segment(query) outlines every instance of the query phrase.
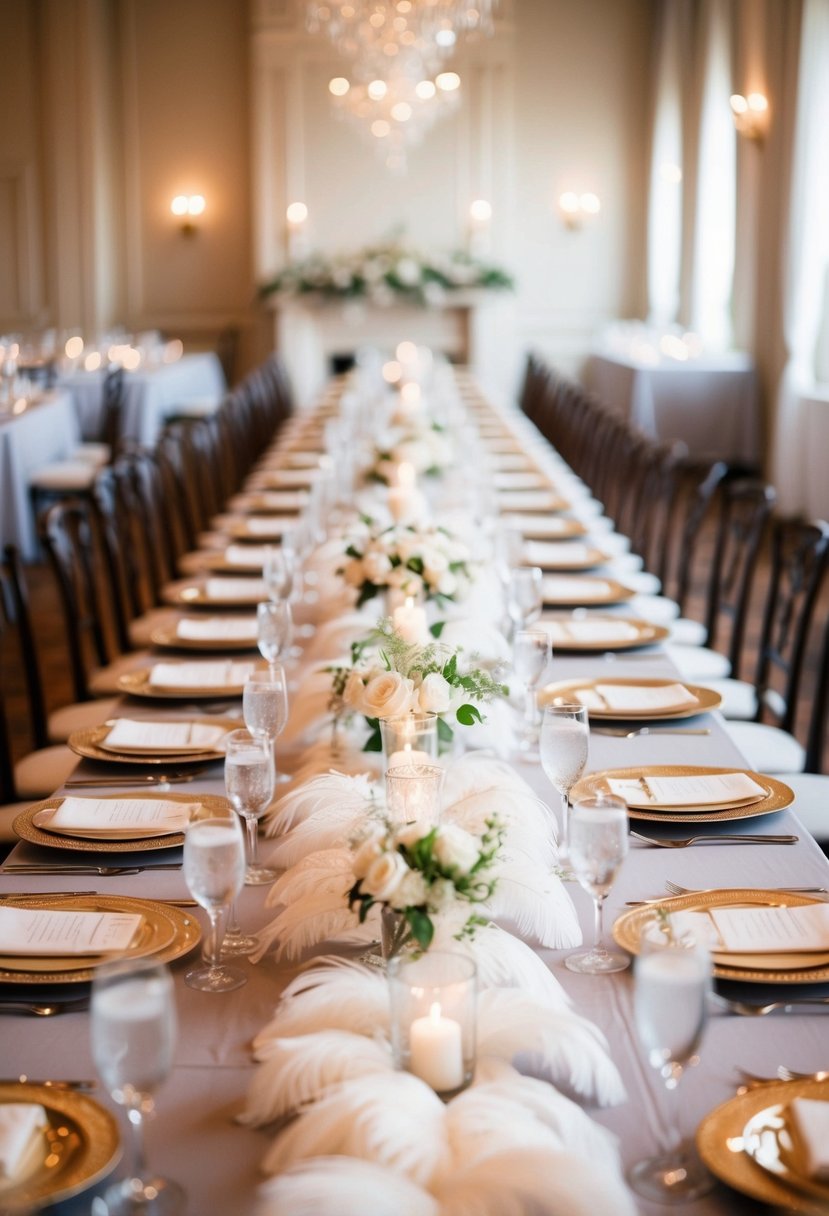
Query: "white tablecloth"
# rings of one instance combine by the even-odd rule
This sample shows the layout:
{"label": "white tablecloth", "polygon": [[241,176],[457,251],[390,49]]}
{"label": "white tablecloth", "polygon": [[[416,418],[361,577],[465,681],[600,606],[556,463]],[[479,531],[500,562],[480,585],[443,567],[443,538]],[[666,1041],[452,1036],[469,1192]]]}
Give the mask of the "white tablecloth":
{"label": "white tablecloth", "polygon": [[[211,352],[185,355],[175,362],[156,367],[125,372],[121,433],[124,439],[133,439],[147,448],[154,445],[168,417],[189,401],[207,401],[218,407],[227,386],[218,356]],[[70,392],[74,401],[84,438],[94,439],[100,431],[105,371],[76,370],[60,375],[57,383]]]}
{"label": "white tablecloth", "polygon": [[659,440],[682,440],[688,445],[690,456],[702,459],[723,459],[750,465],[759,463],[761,456],[760,421],[754,365],[749,356],[738,352],[681,361],[661,359],[657,364],[647,364],[615,353],[597,352],[588,359],[585,375],[586,387],[608,405],[619,410],[649,436]]}
{"label": "white tablecloth", "polygon": [[80,431],[77,417],[69,394],[64,391],[51,392],[33,403],[21,415],[0,415],[0,539],[3,544],[14,543],[20,550],[25,560],[35,560],[38,550],[36,528],[28,487],[28,476],[35,467],[66,458],[80,441]]}

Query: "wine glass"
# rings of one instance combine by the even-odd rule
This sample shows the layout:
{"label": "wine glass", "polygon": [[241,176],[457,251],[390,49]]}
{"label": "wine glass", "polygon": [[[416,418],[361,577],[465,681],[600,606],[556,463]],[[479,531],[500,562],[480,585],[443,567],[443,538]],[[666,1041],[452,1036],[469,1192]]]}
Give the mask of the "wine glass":
{"label": "wine glass", "polygon": [[569,792],[583,773],[586,764],[588,751],[588,716],[586,707],[575,703],[548,704],[543,711],[540,734],[540,758],[545,774],[559,793],[561,800],[561,831],[560,854],[562,858],[567,857],[569,828],[568,819]]}
{"label": "wine glass", "polygon": [[263,565],[263,579],[273,601],[288,600],[293,589],[294,561],[293,551],[286,548],[283,543],[282,548],[271,545],[267,546],[265,561]]}
{"label": "wine glass", "polygon": [[630,962],[629,956],[621,952],[608,950],[602,946],[603,929],[602,920],[604,902],[628,850],[628,821],[627,806],[623,799],[609,794],[598,794],[575,801],[570,817],[568,846],[570,867],[581,886],[592,895],[594,903],[594,940],[591,948],[571,955],[564,959],[567,969],[585,974],[603,974],[627,969]]}
{"label": "wine glass", "polygon": [[245,821],[247,844],[247,862],[244,875],[244,885],[260,885],[273,882],[277,872],[258,863],[258,820],[270,804],[274,789],[273,745],[267,735],[246,730],[236,730],[229,734],[226,741],[224,774],[227,795],[238,814]]}
{"label": "wine glass", "polygon": [[542,606],[542,571],[540,567],[532,566],[523,566],[512,570],[507,591],[507,608],[509,617],[515,630],[525,629],[540,617]]}
{"label": "wine glass", "polygon": [[285,653],[290,644],[293,627],[291,607],[287,599],[283,598],[257,604],[257,640],[260,653],[272,669]]}
{"label": "wine glass", "polygon": [[525,687],[525,702],[522,729],[519,741],[519,747],[523,752],[534,748],[539,736],[539,715],[536,691],[537,685],[551,657],[551,647],[549,637],[546,630],[517,630],[513,638],[512,653],[512,667],[517,678]]}
{"label": "wine glass", "polygon": [[[659,1071],[669,1092],[676,1090],[686,1067],[697,1062],[697,1053],[705,1026],[711,971],[711,962],[707,944],[693,936],[675,937],[656,926],[642,937],[634,971],[634,1017],[638,1037],[652,1067]],[[630,1186],[641,1196],[664,1203],[689,1201],[707,1193],[716,1182],[699,1160],[692,1142],[681,1137],[679,1102],[670,1102],[670,1116],[667,1122],[662,1153],[634,1164],[628,1175]]]}
{"label": "wine glass", "polygon": [[274,778],[276,783],[290,780],[289,775],[277,773],[275,750],[276,739],[284,730],[288,717],[288,697],[286,672],[280,664],[274,662],[267,671],[252,672],[246,681],[243,691],[243,715],[246,726],[251,733],[264,735],[269,741],[274,771]]}
{"label": "wine glass", "polygon": [[244,885],[245,859],[244,842],[239,821],[235,816],[221,819],[193,820],[185,833],[183,865],[184,877],[191,892],[199,904],[206,909],[210,920],[210,933],[204,948],[204,965],[186,972],[185,982],[189,987],[206,992],[226,992],[240,987],[248,981],[244,971],[221,964],[221,952],[226,913]]}
{"label": "wine glass", "polygon": [[93,1060],[101,1078],[114,1101],[125,1108],[132,1131],[133,1157],[130,1176],[108,1187],[103,1197],[107,1216],[171,1216],[184,1211],[185,1193],[178,1183],[151,1174],[146,1161],[143,1130],[145,1118],[153,1113],[155,1089],[171,1074],[176,1036],[176,1014],[172,980],[168,969],[159,963],[122,961],[97,968],[91,991],[91,1044]]}

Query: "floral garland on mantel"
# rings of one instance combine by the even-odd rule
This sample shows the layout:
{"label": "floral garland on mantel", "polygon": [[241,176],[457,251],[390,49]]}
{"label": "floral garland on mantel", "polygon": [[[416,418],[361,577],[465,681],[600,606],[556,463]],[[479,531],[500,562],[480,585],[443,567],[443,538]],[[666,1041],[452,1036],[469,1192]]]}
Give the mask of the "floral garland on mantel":
{"label": "floral garland on mantel", "polygon": [[467,291],[511,290],[515,286],[512,276],[500,267],[484,262],[462,250],[428,253],[398,241],[392,241],[364,248],[354,252],[328,256],[320,252],[291,263],[259,288],[263,298],[273,295],[286,299],[297,298],[320,302],[365,302],[381,308],[400,302],[425,307],[440,307],[454,295]]}

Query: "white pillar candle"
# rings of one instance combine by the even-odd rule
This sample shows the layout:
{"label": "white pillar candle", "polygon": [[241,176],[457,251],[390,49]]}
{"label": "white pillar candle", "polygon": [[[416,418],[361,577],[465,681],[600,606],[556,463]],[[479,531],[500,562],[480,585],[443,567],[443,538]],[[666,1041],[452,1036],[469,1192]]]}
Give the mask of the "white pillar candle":
{"label": "white pillar candle", "polygon": [[410,1051],[409,1070],[439,1093],[451,1091],[461,1087],[464,1079],[463,1051],[461,1026],[457,1021],[442,1016],[440,1003],[436,1002],[431,1005],[430,1016],[415,1019],[410,1026]]}
{"label": "white pillar candle", "polygon": [[388,759],[388,767],[393,768],[402,765],[432,765],[436,762],[433,756],[426,752],[415,748],[410,744],[404,744],[402,749],[394,752]]}
{"label": "white pillar candle", "polygon": [[405,604],[396,607],[393,614],[393,625],[395,630],[406,643],[413,644],[421,644],[428,641],[429,635],[426,612],[423,608],[415,603],[413,597],[407,597]]}

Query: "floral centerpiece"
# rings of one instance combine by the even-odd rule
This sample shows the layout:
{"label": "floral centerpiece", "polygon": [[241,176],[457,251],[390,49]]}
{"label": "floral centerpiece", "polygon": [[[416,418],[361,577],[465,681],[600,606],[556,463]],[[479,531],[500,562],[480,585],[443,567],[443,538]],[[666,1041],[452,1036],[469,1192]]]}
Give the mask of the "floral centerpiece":
{"label": "floral centerpiece", "polygon": [[453,464],[454,458],[453,446],[442,424],[421,416],[412,419],[406,424],[392,427],[375,443],[369,467],[366,475],[367,479],[389,485],[395,484],[395,471],[403,464],[410,465],[414,475],[438,476]]}
{"label": "floral centerpiece", "polygon": [[380,307],[401,300],[423,306],[439,306],[448,295],[465,290],[504,290],[513,288],[513,278],[501,268],[484,262],[463,251],[428,254],[400,241],[389,241],[353,252],[327,256],[318,252],[304,259],[289,263],[279,274],[261,286],[259,294],[327,301],[367,301]]}
{"label": "floral centerpiece", "polygon": [[[438,737],[445,742],[452,741],[453,733],[449,718],[466,727],[484,721],[479,706],[508,693],[508,687],[483,667],[464,662],[462,652],[443,645],[438,638],[424,645],[407,642],[386,619],[365,638],[352,644],[352,664],[332,668],[332,707],[337,717],[349,712],[362,714],[372,732],[364,747],[366,751],[381,751],[380,719],[402,717],[410,713],[433,713],[437,715]],[[440,625],[433,627],[439,633]]]}
{"label": "floral centerpiece", "polygon": [[[457,902],[480,906],[492,897],[498,880],[489,873],[496,862],[505,832],[497,817],[487,819],[485,832],[479,837],[452,823],[428,828],[421,824],[396,825],[385,820],[373,822],[351,842],[354,882],[347,894],[349,908],[357,908],[361,925],[374,905],[381,906],[386,924],[392,920],[383,949],[388,958],[412,943],[425,952],[435,936],[432,916],[449,911]],[[489,921],[473,909],[455,936],[459,939],[473,936],[475,929]]]}
{"label": "floral centerpiece", "polygon": [[389,588],[416,599],[453,600],[462,598],[468,588],[471,577],[471,556],[468,547],[445,529],[435,526],[394,525],[379,529],[366,519],[366,534],[352,539],[345,551],[348,560],[338,571],[349,585],[358,590],[357,607]]}

